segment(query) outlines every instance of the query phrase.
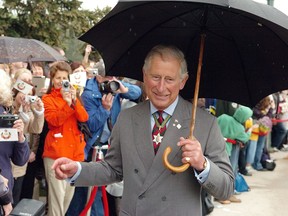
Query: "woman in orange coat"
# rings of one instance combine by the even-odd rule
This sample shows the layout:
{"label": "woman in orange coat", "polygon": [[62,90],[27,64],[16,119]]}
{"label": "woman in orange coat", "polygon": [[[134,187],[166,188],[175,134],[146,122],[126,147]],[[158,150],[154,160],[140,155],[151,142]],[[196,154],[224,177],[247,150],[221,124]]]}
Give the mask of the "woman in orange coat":
{"label": "woman in orange coat", "polygon": [[64,216],[68,208],[74,193],[74,187],[71,187],[68,182],[62,181],[58,181],[55,177],[54,172],[51,171],[51,167],[55,159],[62,157],[66,157],[78,161],[84,161],[84,149],[85,145],[84,136],[78,129],[77,122],[86,122],[88,119],[88,114],[76,96],[76,89],[70,84],[68,79],[71,72],[71,68],[67,62],[56,62],[50,66],[50,85],[46,93],[42,98],[45,110],[44,115],[48,125],[49,131],[46,137],[43,156],[46,177],[48,185],[48,216]]}

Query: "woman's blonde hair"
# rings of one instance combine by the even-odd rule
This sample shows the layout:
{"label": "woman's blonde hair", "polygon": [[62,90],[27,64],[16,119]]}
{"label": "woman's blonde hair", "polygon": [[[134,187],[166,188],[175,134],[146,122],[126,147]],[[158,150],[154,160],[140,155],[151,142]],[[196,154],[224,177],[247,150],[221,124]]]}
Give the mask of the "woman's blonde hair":
{"label": "woman's blonde hair", "polygon": [[12,104],[13,99],[12,94],[12,89],[11,91],[12,85],[11,79],[10,77],[4,70],[0,69],[0,78],[1,76],[0,83],[0,105],[7,107],[11,106]]}
{"label": "woman's blonde hair", "polygon": [[16,70],[16,71],[13,78],[13,82],[15,83],[20,76],[25,73],[29,74],[29,76],[30,74],[32,78],[32,72],[29,70],[25,68],[23,68]]}

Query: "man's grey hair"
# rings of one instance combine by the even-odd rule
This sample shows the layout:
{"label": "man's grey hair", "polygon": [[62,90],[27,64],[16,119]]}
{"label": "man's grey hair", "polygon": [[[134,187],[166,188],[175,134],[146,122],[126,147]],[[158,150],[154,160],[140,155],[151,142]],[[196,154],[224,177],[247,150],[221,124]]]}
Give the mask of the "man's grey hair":
{"label": "man's grey hair", "polygon": [[144,61],[143,69],[144,73],[150,66],[151,62],[153,56],[158,55],[164,60],[168,57],[172,57],[180,62],[180,73],[181,79],[188,75],[187,63],[184,55],[182,51],[176,47],[174,46],[168,45],[170,46],[164,45],[158,45],[154,47],[153,47],[149,53],[147,55]]}

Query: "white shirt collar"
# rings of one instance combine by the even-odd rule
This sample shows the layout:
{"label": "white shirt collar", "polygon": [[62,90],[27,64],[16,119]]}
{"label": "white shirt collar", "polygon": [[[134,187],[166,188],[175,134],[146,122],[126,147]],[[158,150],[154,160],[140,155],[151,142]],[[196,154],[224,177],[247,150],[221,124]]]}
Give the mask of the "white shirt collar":
{"label": "white shirt collar", "polygon": [[[177,105],[179,99],[178,95],[177,98],[175,100],[170,106],[163,110],[163,111],[171,116],[172,116],[173,113]],[[153,105],[151,101],[150,102],[150,113],[151,115],[157,111],[159,110],[157,109],[156,109],[154,105]]]}

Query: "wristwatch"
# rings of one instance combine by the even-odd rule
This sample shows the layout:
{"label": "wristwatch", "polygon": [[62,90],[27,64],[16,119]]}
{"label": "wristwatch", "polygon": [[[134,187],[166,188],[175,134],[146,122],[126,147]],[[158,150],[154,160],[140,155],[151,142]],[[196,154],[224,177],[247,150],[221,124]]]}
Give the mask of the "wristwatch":
{"label": "wristwatch", "polygon": [[205,157],[204,158],[203,169],[204,171],[207,167],[207,161]]}

